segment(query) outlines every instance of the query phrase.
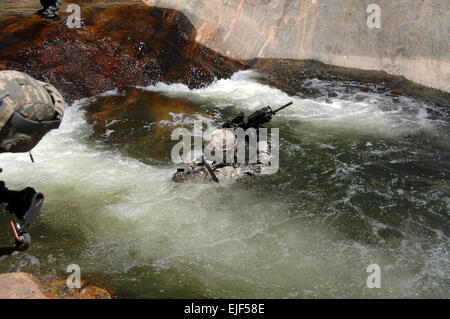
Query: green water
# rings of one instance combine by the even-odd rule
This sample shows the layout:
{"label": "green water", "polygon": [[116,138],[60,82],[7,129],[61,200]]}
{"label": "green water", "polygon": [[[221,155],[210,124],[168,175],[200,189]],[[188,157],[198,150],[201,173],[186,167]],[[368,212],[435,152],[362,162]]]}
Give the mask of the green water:
{"label": "green water", "polygon": [[[143,89],[132,89],[120,94],[113,93],[75,103],[68,111],[61,129],[47,136],[33,152],[36,162],[33,166],[26,154],[2,156],[3,177],[10,188],[30,185],[45,193],[46,200],[41,217],[32,230],[33,246],[27,252],[0,260],[0,272],[24,271],[43,276],[64,277],[67,264],[80,264],[82,278],[116,290],[118,297],[164,298],[191,297],[283,298],[416,297],[449,298],[449,257],[450,155],[448,111],[410,98],[377,93],[360,84],[312,80],[304,84],[324,91],[331,89],[337,93],[337,97],[309,99],[292,96],[260,83],[255,72],[240,72],[231,79],[219,81],[203,89],[190,90],[181,85],[159,85]],[[277,174],[224,185],[175,185],[169,180],[177,166],[170,161],[170,149],[177,142],[169,140],[172,130],[177,127],[192,128],[195,120],[216,125],[239,111],[250,112],[264,105],[281,105],[290,100],[295,102],[267,126],[280,129],[280,168]],[[381,289],[367,289],[367,266],[374,263],[381,267]],[[5,244],[11,241],[7,213],[0,215],[0,241]]]}

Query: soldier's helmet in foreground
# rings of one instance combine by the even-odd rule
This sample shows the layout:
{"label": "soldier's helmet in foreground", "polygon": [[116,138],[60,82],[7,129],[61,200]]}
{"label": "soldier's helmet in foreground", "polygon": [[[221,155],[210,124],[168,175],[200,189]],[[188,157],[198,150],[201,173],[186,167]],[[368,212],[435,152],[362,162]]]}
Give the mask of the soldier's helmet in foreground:
{"label": "soldier's helmet in foreground", "polygon": [[31,150],[50,130],[58,128],[64,114],[64,102],[63,98],[56,88],[50,84],[39,81],[24,73],[15,71],[0,71],[0,152],[26,152]]}

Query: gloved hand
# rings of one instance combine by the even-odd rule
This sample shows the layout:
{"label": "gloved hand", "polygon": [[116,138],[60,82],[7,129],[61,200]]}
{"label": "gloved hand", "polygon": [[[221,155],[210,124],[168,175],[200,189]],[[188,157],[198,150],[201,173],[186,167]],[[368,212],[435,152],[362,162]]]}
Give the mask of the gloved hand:
{"label": "gloved hand", "polygon": [[26,214],[30,207],[34,196],[36,192],[32,187],[28,187],[20,191],[12,191],[7,189],[3,181],[0,181],[0,201],[8,204],[6,208],[8,210],[12,213],[14,213],[19,220],[23,220],[24,215]]}

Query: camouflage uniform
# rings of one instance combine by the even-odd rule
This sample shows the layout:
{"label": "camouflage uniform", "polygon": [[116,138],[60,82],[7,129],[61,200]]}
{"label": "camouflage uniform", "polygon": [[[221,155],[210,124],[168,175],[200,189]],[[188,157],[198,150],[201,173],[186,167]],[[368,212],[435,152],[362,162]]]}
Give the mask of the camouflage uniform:
{"label": "camouflage uniform", "polygon": [[[252,176],[259,176],[263,167],[270,164],[269,148],[266,141],[259,141],[258,146],[259,151],[257,163],[245,165],[234,163],[218,163],[213,160],[209,160],[205,159],[205,161],[211,168],[219,182],[234,180],[242,180]],[[179,183],[189,180],[193,182],[208,182],[213,181],[213,178],[203,163],[200,157],[186,169],[179,169],[173,176],[172,180]],[[223,144],[225,146],[223,158],[226,159],[226,153],[232,149],[236,150],[236,142],[227,140],[224,134]],[[209,142],[216,142],[214,136]],[[222,132],[230,132],[223,130],[215,130]]]}
{"label": "camouflage uniform", "polygon": [[64,113],[64,101],[60,93],[52,85],[34,79],[27,74],[15,71],[0,71],[0,152],[26,152],[31,150],[46,133],[52,129],[58,128]]}
{"label": "camouflage uniform", "polygon": [[[26,152],[31,150],[41,139],[48,132],[59,127],[64,113],[64,101],[60,93],[51,85],[34,79],[26,74],[15,71],[0,71],[0,152]],[[12,219],[11,224],[15,239],[15,246],[11,251],[27,249],[31,243],[31,238],[28,232],[38,216],[44,200],[44,195],[35,191],[31,186],[19,191],[9,190],[3,181],[0,181],[0,203],[7,203],[6,209],[15,215],[22,223],[22,225]]]}

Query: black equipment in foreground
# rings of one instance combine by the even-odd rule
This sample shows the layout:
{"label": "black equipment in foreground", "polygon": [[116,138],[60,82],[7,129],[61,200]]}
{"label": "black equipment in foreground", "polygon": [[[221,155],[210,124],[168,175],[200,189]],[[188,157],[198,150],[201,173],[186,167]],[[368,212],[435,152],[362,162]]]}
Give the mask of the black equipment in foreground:
{"label": "black equipment in foreground", "polygon": [[15,239],[15,250],[24,251],[31,245],[31,238],[29,234],[29,230],[36,220],[40,212],[41,207],[44,201],[44,197],[42,193],[37,193],[33,188],[28,187],[20,191],[9,190],[3,181],[0,181],[0,203],[7,203],[6,209],[11,213],[14,214],[21,223],[17,222],[13,219],[11,219],[10,223]]}
{"label": "black equipment in foreground", "polygon": [[290,102],[284,105],[273,111],[270,106],[265,107],[255,112],[248,117],[246,122],[244,122],[244,113],[242,112],[236,115],[236,116],[222,124],[222,128],[235,128],[240,127],[245,130],[250,127],[256,129],[265,123],[269,122],[276,113],[289,106],[293,104],[291,100]]}

